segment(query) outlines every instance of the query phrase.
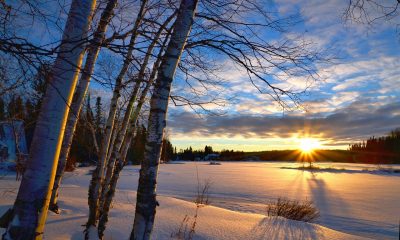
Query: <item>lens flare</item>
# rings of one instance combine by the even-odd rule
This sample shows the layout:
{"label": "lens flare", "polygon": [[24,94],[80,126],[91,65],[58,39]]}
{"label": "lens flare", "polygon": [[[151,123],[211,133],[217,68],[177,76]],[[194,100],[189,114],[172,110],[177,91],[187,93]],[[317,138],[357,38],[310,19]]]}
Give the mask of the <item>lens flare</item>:
{"label": "lens flare", "polygon": [[320,142],[316,139],[308,138],[301,138],[303,139],[299,139],[299,147],[302,152],[306,153],[310,153],[314,151],[317,148],[321,146]]}

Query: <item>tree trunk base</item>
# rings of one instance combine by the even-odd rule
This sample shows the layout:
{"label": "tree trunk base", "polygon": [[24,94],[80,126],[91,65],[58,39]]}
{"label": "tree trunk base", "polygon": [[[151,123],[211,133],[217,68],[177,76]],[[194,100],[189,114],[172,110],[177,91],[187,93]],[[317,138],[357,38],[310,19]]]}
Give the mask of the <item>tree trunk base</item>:
{"label": "tree trunk base", "polygon": [[7,210],[3,215],[3,216],[0,217],[0,228],[7,228],[9,224],[9,223],[12,219],[13,213],[13,209],[11,208]]}
{"label": "tree trunk base", "polygon": [[61,211],[57,203],[55,204],[50,204],[49,206],[49,210],[57,214],[60,214],[61,212]]}

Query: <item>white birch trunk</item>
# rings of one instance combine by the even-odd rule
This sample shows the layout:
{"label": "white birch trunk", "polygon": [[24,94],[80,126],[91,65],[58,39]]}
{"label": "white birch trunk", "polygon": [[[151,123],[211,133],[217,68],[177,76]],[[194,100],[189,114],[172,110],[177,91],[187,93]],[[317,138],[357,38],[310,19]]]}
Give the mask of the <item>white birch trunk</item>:
{"label": "white birch trunk", "polygon": [[[102,212],[99,219],[98,230],[100,239],[103,235],[108,221],[108,215],[115,192],[116,187],[119,177],[120,172],[126,164],[126,158],[135,130],[135,125],[136,127],[138,117],[145,100],[148,91],[153,84],[156,74],[160,64],[165,47],[169,37],[169,35],[167,35],[163,42],[163,44],[158,53],[157,58],[153,65],[151,74],[147,83],[145,87],[142,91],[136,107],[134,113],[130,116],[129,123],[129,128],[127,131],[126,136],[122,141],[119,152],[113,153],[115,154],[114,167],[108,184],[108,188],[105,188],[104,192],[102,208]],[[173,14],[170,20],[167,20],[168,22],[177,14]]]}
{"label": "white birch trunk", "polygon": [[190,32],[197,4],[197,0],[182,0],[172,35],[165,54],[161,63],[154,89],[150,103],[150,113],[148,123],[148,134],[146,138],[144,161],[142,161],[138,185],[135,217],[130,239],[141,240],[145,240],[150,239],[154,224],[157,203],[156,198],[156,184],[161,150],[164,131],[166,124],[166,116],[171,85],[178,64],[187,38]]}
{"label": "white birch trunk", "polygon": [[42,239],[50,199],[56,171],[63,137],[70,105],[77,81],[79,69],[81,65],[85,47],[82,40],[87,37],[87,33],[91,18],[96,2],[95,0],[73,0],[71,6],[63,35],[61,48],[53,67],[49,85],[46,92],[38,119],[30,151],[30,156],[27,164],[13,209],[12,218],[2,239]]}
{"label": "white birch trunk", "polygon": [[[74,133],[79,117],[85,97],[87,93],[91,77],[93,73],[98,54],[101,48],[101,44],[104,40],[107,27],[113,15],[114,9],[117,4],[117,0],[109,0],[106,7],[103,11],[96,32],[94,33],[93,44],[88,50],[84,69],[77,87],[75,91],[68,118],[65,132],[63,140],[53,189],[49,209],[57,213],[59,212],[57,202],[59,193],[59,189],[64,172],[73,139]],[[94,140],[97,147],[97,142],[96,138]]]}
{"label": "white birch trunk", "polygon": [[[138,74],[136,84],[130,98],[124,117],[122,125],[121,130],[117,136],[113,149],[112,153],[107,165],[107,169],[99,205],[101,209],[102,208],[104,201],[106,193],[109,191],[110,187],[111,176],[112,176],[116,159],[120,158],[120,153],[121,147],[125,138],[130,121],[132,113],[134,102],[135,104],[137,94],[139,90],[140,86],[144,79],[147,66],[150,59],[155,46],[159,39],[162,33],[175,16],[176,12],[169,17],[166,20],[160,27],[153,39],[147,50],[146,54]],[[151,79],[147,84],[145,94],[147,94],[147,91],[150,85],[152,85]],[[157,58],[156,62],[158,62],[161,57]],[[136,125],[137,115],[134,120]],[[162,54],[163,48],[159,50]],[[104,211],[102,210],[100,215],[102,215]]]}
{"label": "white birch trunk", "polygon": [[[98,162],[96,168],[93,172],[92,177],[89,188],[89,195],[88,199],[89,209],[89,215],[88,220],[86,226],[86,233],[89,233],[87,230],[92,226],[96,226],[97,221],[98,217],[99,200],[102,183],[104,176],[104,171],[105,169],[107,156],[114,124],[118,101],[120,97],[120,91],[122,87],[122,80],[126,73],[130,64],[132,59],[132,55],[136,38],[138,34],[138,29],[144,14],[146,4],[148,0],[143,0],[133,29],[132,34],[129,45],[127,55],[125,59],[122,67],[116,79],[115,87],[113,92],[113,96],[111,101],[109,114],[105,128],[104,135],[102,140]],[[85,236],[87,239],[88,235],[86,234]]]}

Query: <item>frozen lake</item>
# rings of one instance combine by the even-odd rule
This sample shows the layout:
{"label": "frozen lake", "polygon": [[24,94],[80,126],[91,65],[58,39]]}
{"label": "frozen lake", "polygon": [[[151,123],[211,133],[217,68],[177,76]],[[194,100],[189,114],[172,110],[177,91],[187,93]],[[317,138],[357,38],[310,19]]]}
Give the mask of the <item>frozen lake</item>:
{"label": "frozen lake", "polygon": [[[220,165],[210,165],[206,162],[179,162],[171,164],[161,164],[158,184],[158,194],[185,199],[194,199],[197,183],[196,169],[198,169],[200,182],[209,179],[212,183],[210,198],[211,204],[220,207],[237,211],[266,214],[264,204],[278,197],[302,200],[312,200],[319,209],[321,215],[317,223],[332,229],[356,235],[380,239],[398,239],[398,228],[400,213],[400,174],[391,174],[375,172],[369,173],[362,170],[375,169],[377,165],[361,164],[333,163],[321,163],[316,165],[323,167],[332,167],[345,170],[330,172],[319,171],[314,173],[298,170],[281,168],[298,166],[298,164],[285,162],[224,162]],[[119,185],[120,190],[126,187],[137,189],[138,166],[128,166],[125,170]],[[396,169],[400,167],[391,165]]]}
{"label": "frozen lake", "polygon": [[[169,236],[173,228],[183,217],[183,210],[173,210],[177,207],[185,206],[194,200],[197,189],[197,172],[201,183],[207,180],[212,182],[210,194],[211,205],[234,211],[226,214],[225,219],[235,216],[239,219],[224,225],[209,239],[230,239],[234,236],[241,238],[238,230],[222,237],[226,233],[242,226],[248,217],[257,222],[251,215],[235,215],[236,212],[254,213],[266,215],[266,203],[280,197],[301,200],[312,200],[320,211],[320,217],[316,223],[337,231],[373,239],[398,239],[399,231],[398,227],[400,214],[400,174],[372,171],[378,166],[365,164],[325,163],[316,164],[321,168],[334,167],[337,171],[318,171],[312,173],[291,168],[300,166],[296,163],[280,162],[223,162],[219,165],[211,165],[207,162],[179,162],[160,165],[158,188],[160,207],[157,218],[164,219],[156,223],[158,236]],[[63,210],[61,215],[50,214],[46,232],[51,238],[66,239],[81,239],[82,233],[81,225],[85,222],[87,213],[87,189],[91,177],[88,173],[91,168],[78,168],[75,172],[66,173],[62,186],[60,196],[60,205]],[[111,216],[111,239],[125,238],[130,230],[133,215],[138,177],[139,166],[126,166],[121,175]],[[15,181],[15,176],[9,174],[0,179],[0,189],[2,193],[0,200],[0,210],[3,212],[13,204],[20,183]],[[213,219],[224,222],[222,217],[209,216],[209,220],[203,215],[203,224],[199,229],[200,239],[209,233],[208,228],[217,226],[207,222]],[[175,202],[176,197],[190,202]],[[279,239],[287,233],[284,231],[274,239]],[[208,209],[214,213],[220,214],[221,210]],[[67,227],[61,234],[56,229]],[[297,239],[298,237],[284,237],[288,239]],[[311,237],[311,239],[322,239],[322,237]],[[399,165],[392,168],[400,169]],[[172,226],[163,226],[168,223]],[[175,215],[175,211],[181,215]],[[337,239],[347,239],[342,237]]]}

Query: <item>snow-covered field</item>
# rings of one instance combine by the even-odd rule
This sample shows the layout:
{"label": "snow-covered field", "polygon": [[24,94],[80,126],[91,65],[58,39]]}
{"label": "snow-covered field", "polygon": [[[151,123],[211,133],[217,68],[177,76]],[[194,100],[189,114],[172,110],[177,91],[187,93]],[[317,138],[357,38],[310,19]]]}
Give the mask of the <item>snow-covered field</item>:
{"label": "snow-covered field", "polygon": [[[333,171],[320,171],[313,173],[291,169],[282,169],[282,167],[294,167],[293,163],[279,162],[275,163],[265,162],[224,162],[220,165],[210,165],[204,162],[180,162],[161,165],[158,183],[159,205],[157,212],[154,239],[171,239],[171,234],[177,231],[186,214],[190,217],[189,224],[193,219],[195,208],[194,200],[197,188],[197,171],[201,183],[206,180],[212,181],[210,192],[211,206],[200,207],[196,228],[195,239],[361,239],[365,238],[378,239],[398,239],[399,233],[398,227],[400,214],[400,174],[392,174],[375,171],[366,172],[362,169],[377,167],[372,165],[366,165],[322,163],[318,166],[327,167],[343,168],[347,170]],[[60,205],[63,210],[61,216],[50,213],[45,230],[45,239],[82,239],[83,226],[87,218],[87,188],[90,179],[89,168],[80,168],[74,172],[68,173],[63,182],[60,199]],[[133,221],[134,209],[139,166],[127,166],[121,174],[116,197],[111,212],[110,223],[106,231],[106,239],[128,239]],[[315,224],[311,224],[283,219],[266,217],[265,204],[278,197],[302,200],[312,200],[320,210],[320,217]],[[0,179],[0,215],[12,204],[17,191],[19,182],[15,182],[15,176],[7,175]]]}

